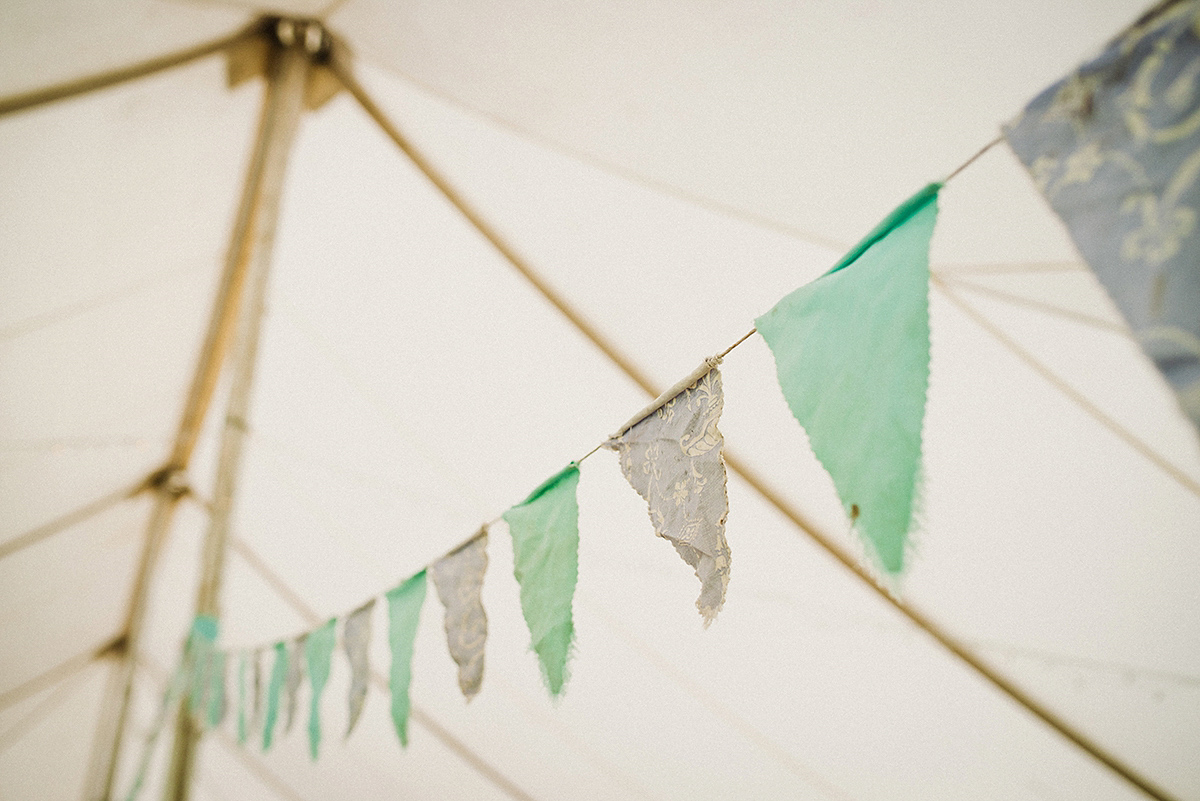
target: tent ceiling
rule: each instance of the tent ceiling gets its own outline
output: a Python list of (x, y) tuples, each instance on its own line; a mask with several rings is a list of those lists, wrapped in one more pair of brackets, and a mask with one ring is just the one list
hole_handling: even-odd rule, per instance
[[(327, 20), (355, 48), (359, 78), (391, 118), (506, 239), (615, 344), (664, 386), (746, 333), (754, 316), (825, 268), (894, 204), (984, 146), (1023, 103), (1139, 13), (1132, 3), (1038, 6), (707, 4), (703, 13), (669, 4), (609, 3), (591, 10), (532, 1), (484, 14), (477, 4), (348, 2)], [(215, 736), (203, 748), (197, 798), (512, 798), (433, 732), (437, 726), (530, 798), (1134, 799), (1140, 796), (978, 679), (860, 586), (741, 481), (732, 478), (728, 535), (734, 561), (727, 608), (706, 632), (694, 611), (695, 579), (653, 531), (609, 452), (583, 465), (578, 646), (566, 699), (547, 701), (519, 612), (505, 527), (493, 529), (485, 600), (491, 623), (484, 691), (468, 706), (457, 693), (435, 602), (426, 607), (417, 644), (412, 745), (400, 753), (379, 691), (351, 740), (341, 743), (347, 673), (339, 662), (325, 696), (327, 734), (321, 761), (310, 766), (298, 730), (265, 757)], [(343, 94), (307, 117), (291, 158), (225, 597), (223, 639), (232, 646), (266, 643), (353, 608), (462, 540), (572, 458), (580, 457), (646, 401), (641, 392), (517, 275)], [(1192, 754), (1200, 733), (1200, 541), (1200, 445), (1008, 151), (996, 147), (946, 188), (933, 258), (950, 291), (932, 291), (933, 360), (926, 444), (924, 523), (911, 569), (898, 589), (1032, 694), (1179, 798), (1200, 798)], [(0, 528), (0, 544), (139, 479), (162, 462), (178, 418), (227, 243), (261, 92), (256, 81), (227, 91), (218, 57), (141, 81), (0, 119)], [(105, 641), (119, 630), (149, 504), (130, 501), (0, 561), (0, 694)], [(0, 13), (13, 44), (0, 52), (0, 96), (107, 69), (231, 32), (257, 11), (211, 3), (81, 3), (15, 3)], [(765, 345), (752, 338), (724, 362), (727, 445), (841, 544), (860, 554), (827, 479), (781, 400)], [(96, 666), (0, 711), (0, 797), (78, 798), (106, 672)], [(132, 742), (145, 731), (190, 615), (205, 510), (187, 502), (160, 565)], [(953, 299), (958, 298), (1168, 465), (1154, 463), (991, 334)], [(210, 493), (215, 428), (209, 427), (190, 475), (201, 497)], [(387, 665), (378, 617), (375, 665)]]

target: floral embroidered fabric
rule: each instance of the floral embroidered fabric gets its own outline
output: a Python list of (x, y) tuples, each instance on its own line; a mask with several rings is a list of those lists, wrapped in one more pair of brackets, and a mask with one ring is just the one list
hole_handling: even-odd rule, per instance
[(1115, 39), (1100, 56), (1039, 95), (1005, 131), (1008, 142), (1056, 213), (1062, 218), (1081, 254), (1112, 296), (1144, 349), (1174, 388), (1185, 412), (1200, 428), (1200, 3), (1188, 2), (1169, 5)]
[(657, 535), (670, 541), (685, 562), (694, 568), (702, 586), (696, 605), (708, 626), (723, 606), (730, 572), (730, 554), (724, 531), (728, 511), (726, 472), (721, 453), (723, 440), (717, 425), (724, 404), (720, 373), (715, 367), (655, 412), (620, 435), (609, 440), (605, 445), (618, 453), (622, 471), (632, 486), (648, 502), (649, 514)]
[(485, 530), (478, 536), (433, 564), (429, 570), (437, 591), (438, 596), (445, 608), (444, 624), (449, 652), (458, 666), (458, 680), (461, 691), (468, 700), (480, 691), (484, 668), (484, 648), (487, 635), (487, 617), (481, 599), (481, 592), (487, 564), (487, 534)]

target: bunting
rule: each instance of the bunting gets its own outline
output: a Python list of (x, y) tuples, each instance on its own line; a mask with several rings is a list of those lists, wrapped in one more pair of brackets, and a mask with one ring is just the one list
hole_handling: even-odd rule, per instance
[(578, 511), (576, 492), (579, 479), (579, 468), (573, 463), (532, 491), (528, 499), (504, 512), (503, 518), (509, 525), (514, 551), (514, 574), (519, 584), (522, 609), (548, 688), (553, 696), (561, 695), (566, 678), (566, 665), (573, 641), (574, 632), (572, 606), (578, 571)]
[[(930, 185), (901, 205), (821, 278), (791, 293), (755, 322), (775, 357), (780, 386), (793, 413), (808, 432), (815, 453), (828, 470), (846, 510), (886, 570), (901, 570), (916, 498), (929, 362), (928, 249), (937, 214), (938, 183)], [(680, 381), (601, 446), (616, 451), (624, 477), (646, 502), (656, 534), (669, 541), (701, 581), (696, 605), (707, 627), (723, 607), (730, 573), (730, 551), (725, 536), (728, 501), (720, 419), (723, 409), (721, 354)], [(562, 695), (574, 639), (573, 598), (578, 576), (578, 463), (572, 462), (502, 514), (510, 530), (522, 610), (545, 683), (553, 697)], [(400, 743), (406, 747), (415, 636), (430, 576), (443, 606), (447, 649), (457, 665), (459, 687), (468, 701), (481, 689), (488, 622), (482, 599), (488, 532), (486, 528), (387, 593), (389, 621), (391, 713)], [(321, 737), (320, 701), (331, 673), (338, 617), (294, 638), (237, 654), (237, 738), (243, 743), (261, 726), (263, 751), (272, 746), (282, 702), (286, 704), (285, 732), (291, 730), (305, 677), (311, 688), (308, 728), (309, 755), (317, 759)], [(228, 653), (215, 649), (216, 621), (198, 617), (187, 645), (180, 682), (192, 713), (212, 728), (225, 718)], [(343, 646), (350, 668), (347, 738), (359, 720), (367, 695), (372, 599), (342, 618)], [(262, 681), (262, 659), (274, 652), (268, 682)]]
[(728, 512), (725, 467), (722, 458), (723, 439), (717, 425), (724, 405), (720, 372), (714, 366), (696, 381), (640, 422), (604, 444), (618, 453), (623, 475), (648, 504), (650, 518), (658, 536), (668, 540), (701, 581), (701, 593), (695, 604), (708, 627), (723, 606), (730, 573), (730, 551), (725, 538), (725, 523)]
[(1200, 43), (1196, 23), (1200, 3), (1182, 2), (1160, 8), (1113, 41), (1101, 55), (1037, 96), (1005, 131), (1007, 141), (1057, 215), (1063, 220), (1079, 251), (1115, 301), (1143, 349), (1171, 385), (1185, 413), (1200, 430)]
[(348, 724), (345, 737), (349, 737), (355, 726), (364, 707), (370, 673), (369, 660), (369, 644), (371, 633), (371, 618), (375, 604), (374, 598), (354, 611), (347, 617), (343, 626), (343, 645), (351, 670), (351, 680), (348, 698)]
[(320, 699), (330, 672), (332, 655), (336, 642), (336, 618), (330, 620), (307, 635), (305, 642), (305, 653), (311, 690), (309, 723), (308, 727), (310, 754), (313, 761), (317, 758), (321, 736), (320, 717)]
[[(844, 502), (888, 570), (899, 570), (915, 489), (928, 367), (927, 257), (939, 185), (931, 185), (898, 209), (824, 277), (788, 296), (756, 322), (775, 356), (782, 389), (795, 415), (808, 428), (815, 452), (829, 470)], [(707, 627), (723, 606), (730, 573), (730, 551), (724, 535), (729, 501), (719, 422), (723, 407), (722, 380), (716, 356), (673, 387), (601, 446), (617, 451), (623, 475), (644, 500), (657, 535), (669, 541), (701, 581), (697, 606)], [(578, 463), (572, 462), (503, 514), (511, 535), (522, 610), (545, 683), (554, 698), (563, 694), (574, 637), (573, 600), (578, 574)], [(488, 623), (482, 600), (488, 533), (486, 528), (386, 594), (389, 616), (391, 714), (401, 744), (406, 747), (414, 642), (430, 575), (443, 606), (447, 647), (457, 666), (459, 687), (469, 701), (481, 688)], [(237, 738), (244, 743), (261, 722), (263, 751), (273, 744), (281, 703), (286, 705), (284, 731), (291, 732), (305, 678), (311, 687), (307, 742), (312, 759), (318, 758), (321, 735), (320, 701), (331, 672), (338, 617), (289, 641), (275, 642), (268, 683), (262, 681), (263, 648), (239, 652), (237, 660)], [(198, 618), (185, 661), (192, 714), (212, 728), (225, 717), (228, 653), (215, 649), (215, 620)], [(351, 670), (346, 737), (358, 723), (367, 693), (373, 599), (343, 618), (343, 646)]]
[(449, 651), (458, 667), (458, 681), (461, 691), (468, 701), (478, 693), (481, 687), (484, 668), (484, 647), (487, 636), (487, 616), (482, 603), (481, 595), (484, 576), (487, 566), (487, 532), (486, 527), (474, 538), (431, 565), (429, 571), (439, 598), (445, 609), (444, 626)]
[(411, 666), (415, 638), (420, 612), (426, 593), (426, 571), (423, 570), (386, 594), (389, 610), (389, 640), (392, 656), (390, 687), (392, 694), (391, 712), (395, 728), (402, 745), (406, 747), (408, 743), (407, 724), (410, 711), (409, 689), (411, 682)]

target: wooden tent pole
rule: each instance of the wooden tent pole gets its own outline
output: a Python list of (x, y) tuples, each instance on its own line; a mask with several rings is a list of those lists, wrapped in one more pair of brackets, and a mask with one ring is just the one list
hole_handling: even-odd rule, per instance
[[(881, 584), (847, 551), (832, 537), (820, 529), (746, 465), (726, 450), (725, 459), (727, 467), (786, 517), (804, 534), (910, 622), (925, 632), (944, 649), (1009, 698), (1144, 794), (1159, 801), (1172, 801), (1165, 791), (1124, 763), (988, 665), (967, 646), (924, 613), (897, 597)], [(551, 304), (624, 373), (651, 397), (659, 397), (662, 389), (626, 355), (594, 326), (515, 252), (466, 200), (411, 144), (364, 89), (348, 66), (337, 59), (336, 52), (330, 68), (357, 102), (425, 176), (482, 236)]]
[[(118, 660), (111, 673), (98, 720), (84, 795), (85, 801), (109, 801), (112, 797), (126, 729), (136, 664), (149, 596), (158, 557), (180, 500), (188, 492), (185, 476), (201, 426), (207, 414), (224, 361), (230, 349), (241, 306), (252, 245), (252, 237), (266, 171), (271, 127), (271, 90), (269, 85), (264, 98), (255, 140), (231, 234), (231, 238), (207, 330), (173, 444), (165, 466), (145, 484), (155, 495), (118, 650)], [(271, 33), (259, 24), (252, 29), (264, 34)]]
[[(264, 140), (264, 160), (249, 245), (250, 277), (231, 355), (231, 379), (228, 404), (221, 432), (209, 528), (205, 536), (195, 614), (219, 618), (219, 598), (226, 558), (234, 496), (238, 482), (265, 303), (268, 278), (288, 157), (304, 109), (306, 88), (312, 52), (304, 46), (315, 40), (305, 36), (306, 24), (283, 19), (279, 24), (278, 37), (282, 45), (274, 48), (268, 63)], [(164, 798), (185, 801), (190, 795), (192, 773), (202, 729), (193, 719), (186, 699), (177, 716), (171, 761)]]

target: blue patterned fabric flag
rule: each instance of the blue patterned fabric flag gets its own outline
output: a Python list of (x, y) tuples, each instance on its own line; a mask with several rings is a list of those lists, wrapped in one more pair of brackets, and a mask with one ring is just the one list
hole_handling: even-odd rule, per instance
[(1200, 45), (1197, 2), (1181, 2), (1157, 10), (1115, 39), (1101, 55), (1037, 96), (1005, 131), (1008, 143), (1070, 233), (1078, 249), (1119, 307), (1142, 347), (1174, 389), (1184, 411), (1200, 429)]

